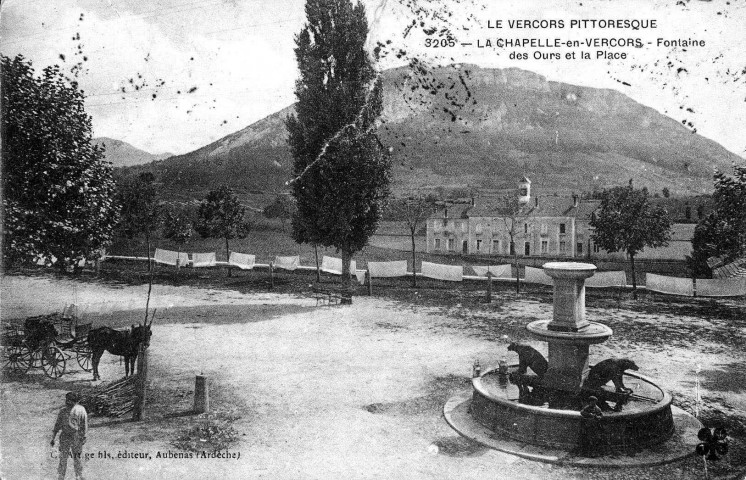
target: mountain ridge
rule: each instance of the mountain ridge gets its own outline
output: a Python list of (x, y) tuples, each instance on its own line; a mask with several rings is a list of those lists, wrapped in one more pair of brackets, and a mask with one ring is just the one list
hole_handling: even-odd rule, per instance
[(95, 145), (105, 145), (106, 149), (105, 154), (105, 159), (110, 162), (115, 167), (125, 167), (144, 164), (164, 159), (173, 156), (169, 153), (153, 154), (138, 148), (124, 141), (108, 137), (97, 137), (92, 139)]
[[(486, 69), (471, 65), (452, 65), (416, 74), (406, 66), (383, 72), (384, 111), (378, 132), (384, 145), (392, 147), (394, 193), (402, 193), (446, 187), (468, 187), (494, 189), (510, 187), (523, 175), (529, 176), (537, 189), (584, 191), (626, 183), (630, 179), (654, 192), (665, 187), (677, 195), (711, 193), (713, 169), (729, 170), (731, 163), (744, 160), (712, 141), (693, 133), (683, 125), (615, 90), (586, 87), (546, 80), (543, 76), (520, 69)], [(283, 191), (292, 171), (292, 160), (286, 141), (285, 118), (294, 111), (293, 104), (250, 125), (194, 151), (126, 170), (128, 174), (147, 169), (159, 174), (167, 189), (205, 190), (224, 183), (241, 190)]]

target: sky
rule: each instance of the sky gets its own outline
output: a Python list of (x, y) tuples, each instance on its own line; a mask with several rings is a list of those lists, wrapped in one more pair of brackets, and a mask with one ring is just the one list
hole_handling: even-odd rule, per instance
[[(295, 102), (293, 90), (297, 76), (293, 38), (304, 23), (304, 0), (4, 0), (0, 8), (0, 52), (7, 56), (24, 55), (39, 70), (52, 63), (77, 72), (77, 80), (86, 94), (86, 108), (93, 120), (94, 136), (116, 137), (151, 153), (187, 153), (243, 128)], [(533, 71), (551, 80), (593, 87), (614, 89), (685, 124), (691, 130), (716, 142), (744, 158), (746, 154), (746, 2), (739, 0), (518, 0), (365, 0), (370, 27), (369, 46), (386, 43), (379, 69), (402, 65), (415, 58), (432, 64), (467, 63), (496, 68), (515, 67)], [(497, 38), (530, 39), (537, 41), (640, 38), (643, 47), (551, 47), (499, 48), (494, 45)], [(655, 28), (570, 28), (571, 20), (608, 20), (656, 21)], [(704, 48), (658, 45), (658, 38), (705, 41)], [(562, 59), (514, 59), (511, 52), (535, 55), (558, 53)], [(454, 38), (454, 46), (426, 47), (426, 40)], [(529, 28), (541, 21), (564, 21), (563, 28)], [(596, 58), (597, 50), (627, 54), (627, 59)], [(527, 29), (508, 25), (513, 20), (528, 20)], [(577, 58), (582, 50), (591, 54), (589, 61)], [(577, 59), (565, 58), (574, 52)]]

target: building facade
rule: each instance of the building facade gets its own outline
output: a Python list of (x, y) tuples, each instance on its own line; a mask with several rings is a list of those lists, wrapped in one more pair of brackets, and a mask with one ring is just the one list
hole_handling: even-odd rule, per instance
[[(602, 259), (625, 260), (625, 252), (609, 253), (595, 245), (591, 238), (592, 229), (590, 225), (591, 217), (601, 204), (599, 200), (582, 199), (575, 195), (532, 195), (530, 179), (524, 178), (518, 183), (517, 206), (502, 198), (485, 197), (465, 205), (454, 205), (433, 215), (427, 220), (426, 239), (426, 251), (430, 253), (484, 255), (512, 255), (514, 248), (519, 256), (545, 257), (564, 257), (578, 259)], [(686, 256), (691, 254), (691, 239), (694, 225), (674, 223), (669, 247), (642, 250), (636, 258), (683, 260)]]

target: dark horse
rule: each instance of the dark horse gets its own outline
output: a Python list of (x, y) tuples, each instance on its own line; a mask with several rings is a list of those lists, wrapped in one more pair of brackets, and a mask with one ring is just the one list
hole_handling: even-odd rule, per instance
[(150, 324), (132, 326), (130, 330), (120, 331), (105, 326), (90, 330), (88, 337), (88, 342), (92, 352), (92, 360), (94, 380), (99, 379), (98, 366), (100, 360), (105, 350), (114, 355), (123, 356), (125, 361), (125, 376), (134, 375), (135, 371), (135, 363), (141, 345), (148, 346), (152, 333), (150, 328), (152, 324), (152, 319)]

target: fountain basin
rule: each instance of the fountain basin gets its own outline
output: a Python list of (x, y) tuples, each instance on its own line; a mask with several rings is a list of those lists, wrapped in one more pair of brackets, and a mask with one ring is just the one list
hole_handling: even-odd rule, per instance
[[(469, 411), (474, 420), (499, 436), (504, 436), (528, 444), (570, 450), (579, 446), (584, 427), (584, 419), (577, 410), (564, 410), (518, 403), (518, 388), (510, 384), (505, 377), (497, 374), (492, 368), (479, 377), (472, 379), (473, 393)], [(599, 421), (600, 435), (597, 439), (602, 450), (615, 452), (634, 451), (664, 442), (674, 434), (674, 423), (671, 409), (672, 397), (648, 378), (637, 374), (625, 373), (626, 384), (652, 400), (631, 400), (621, 412), (605, 412), (603, 418)]]

